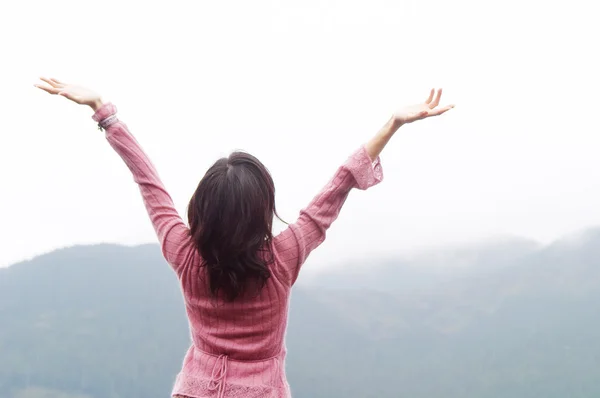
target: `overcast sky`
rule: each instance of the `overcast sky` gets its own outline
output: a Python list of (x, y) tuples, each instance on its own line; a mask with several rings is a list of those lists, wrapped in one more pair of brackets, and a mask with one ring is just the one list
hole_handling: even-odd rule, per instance
[(501, 235), (516, 235), (545, 242), (600, 223), (600, 131), (598, 121), (599, 66), (597, 45), (600, 29), (592, 1), (505, 1), (313, 0), (145, 1), (105, 0), (101, 2), (21, 0), (0, 5), (2, 76), (0, 155), (0, 265), (6, 265), (64, 246), (103, 242), (134, 244), (156, 241), (130, 173), (96, 128), (89, 109), (46, 94), (32, 87), (40, 74), (93, 87), (117, 105), (124, 120), (155, 163), (181, 214), (207, 166), (233, 149), (244, 149), (258, 156), (273, 172), (281, 216), (291, 222), (346, 157), (379, 129), (397, 107), (426, 99), (430, 87), (444, 87), (442, 102), (458, 105), (445, 116), (403, 128), (382, 154), (385, 182), (369, 191), (353, 193), (324, 246), (310, 260), (330, 264), (355, 256), (367, 259), (377, 255)]

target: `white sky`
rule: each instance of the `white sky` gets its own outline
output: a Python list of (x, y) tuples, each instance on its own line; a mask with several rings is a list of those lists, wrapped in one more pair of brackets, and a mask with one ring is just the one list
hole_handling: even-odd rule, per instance
[(397, 107), (425, 99), (431, 87), (444, 87), (443, 103), (457, 103), (457, 108), (444, 116), (402, 129), (382, 155), (386, 182), (369, 192), (353, 194), (324, 246), (310, 260), (322, 263), (506, 234), (523, 236), (545, 242), (587, 227), (600, 225), (600, 173), (598, 107), (599, 84), (597, 45), (600, 29), (593, 1), (511, 1), (319, 0), (145, 1), (105, 0), (101, 2), (22, 0), (1, 3), (0, 24), (3, 84), (0, 100), (0, 265), (7, 265), (59, 247), (100, 242), (134, 244), (156, 241), (130, 173), (94, 126), (90, 110), (46, 94), (32, 87), (40, 74), (93, 87), (118, 106), (124, 120), (152, 158), (181, 213), (207, 166), (233, 149), (242, 148), (260, 157), (273, 173), (281, 215), (291, 222), (348, 154), (373, 135)]

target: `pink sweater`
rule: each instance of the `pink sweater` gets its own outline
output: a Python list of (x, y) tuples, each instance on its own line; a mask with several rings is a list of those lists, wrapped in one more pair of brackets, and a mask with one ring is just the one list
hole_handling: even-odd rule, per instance
[(214, 397), (275, 398), (291, 396), (285, 373), (285, 337), (290, 291), (297, 278), (300, 269), (310, 253), (324, 241), (326, 231), (337, 217), (343, 204), (352, 188), (366, 189), (380, 182), (383, 176), (379, 158), (372, 163), (364, 147), (355, 152), (337, 171), (331, 180), (300, 214), (298, 220), (273, 239), (272, 245), (275, 261), (271, 268), (272, 276), (258, 296), (248, 301), (216, 302), (211, 297), (205, 283), (198, 283), (206, 271), (191, 239), (188, 228), (178, 214), (171, 199), (151, 162), (125, 125), (116, 118), (116, 106), (107, 103), (94, 114), (93, 118), (106, 132), (106, 138), (128, 167), (140, 189), (145, 206), (160, 243), (164, 257), (179, 278), (189, 321), (192, 344), (184, 358), (182, 370), (176, 378), (172, 394), (196, 398)]

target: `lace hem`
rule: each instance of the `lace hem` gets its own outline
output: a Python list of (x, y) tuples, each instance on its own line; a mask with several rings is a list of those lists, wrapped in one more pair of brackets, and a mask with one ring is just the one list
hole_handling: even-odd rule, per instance
[[(289, 390), (285, 387), (276, 387), (256, 385), (254, 386), (241, 385), (227, 382), (225, 386), (224, 396), (228, 398), (290, 398)], [(177, 379), (175, 386), (172, 392), (172, 397), (203, 398), (214, 398), (218, 397), (218, 391), (210, 388), (210, 380), (201, 380), (193, 378), (185, 378), (180, 375)]]
[(365, 147), (363, 146), (349, 157), (345, 165), (347, 169), (351, 172), (355, 179), (357, 184), (357, 188), (361, 190), (365, 190), (379, 183), (383, 180), (383, 173), (381, 165), (381, 161), (379, 157), (373, 161), (371, 160)]
[(96, 111), (92, 117), (93, 120), (98, 123), (107, 118), (116, 114), (117, 113), (117, 109), (115, 105), (111, 103), (106, 103)]

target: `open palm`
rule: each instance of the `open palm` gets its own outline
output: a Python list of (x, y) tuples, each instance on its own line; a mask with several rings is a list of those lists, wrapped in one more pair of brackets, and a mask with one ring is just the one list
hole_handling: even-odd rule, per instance
[(419, 120), (434, 116), (438, 116), (455, 107), (454, 105), (450, 105), (442, 107), (438, 107), (439, 105), (442, 92), (442, 89), (437, 90), (432, 89), (428, 98), (424, 103), (405, 107), (396, 112), (393, 116), (395, 123), (399, 125), (407, 124)]
[(99, 94), (91, 90), (84, 87), (61, 82), (55, 79), (51, 79), (42, 77), (41, 80), (47, 84), (37, 84), (34, 86), (54, 95), (61, 95), (76, 103), (91, 106), (95, 111), (101, 104), (101, 98)]

